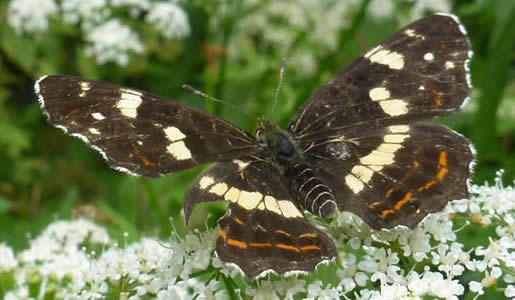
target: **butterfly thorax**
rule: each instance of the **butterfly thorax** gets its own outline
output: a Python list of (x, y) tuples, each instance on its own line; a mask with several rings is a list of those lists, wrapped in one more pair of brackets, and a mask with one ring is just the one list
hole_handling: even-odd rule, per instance
[(256, 138), (258, 142), (270, 155), (281, 170), (282, 171), (290, 165), (301, 159), (299, 150), (295, 142), (291, 136), (287, 131), (283, 130), (273, 123), (266, 121), (260, 121), (256, 133)]
[(290, 194), (298, 205), (321, 217), (329, 217), (333, 215), (337, 207), (333, 193), (325, 183), (317, 175), (314, 169), (303, 160), (302, 152), (289, 132), (281, 129), (276, 125), (270, 122), (261, 121), (256, 131), (256, 139), (273, 160), (271, 163), (281, 174), (285, 181), (284, 183), (289, 189)]

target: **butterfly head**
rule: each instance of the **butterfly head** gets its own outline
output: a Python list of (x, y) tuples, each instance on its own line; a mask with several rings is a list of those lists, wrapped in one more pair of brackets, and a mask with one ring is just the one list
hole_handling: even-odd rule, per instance
[(268, 121), (259, 121), (258, 127), (256, 130), (256, 137), (258, 144), (271, 154), (271, 155), (278, 164), (284, 166), (299, 159), (298, 154), (299, 152), (292, 137), (287, 131), (283, 130), (273, 123)]

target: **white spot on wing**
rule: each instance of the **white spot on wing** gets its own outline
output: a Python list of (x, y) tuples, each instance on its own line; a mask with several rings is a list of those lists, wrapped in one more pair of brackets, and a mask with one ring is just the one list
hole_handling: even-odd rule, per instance
[(422, 40), (425, 40), (425, 36), (422, 36), (424, 35), (418, 33), (413, 29), (406, 29), (404, 32), (407, 36), (415, 38)]
[(386, 65), (392, 69), (396, 69), (401, 70), (404, 66), (404, 59), (403, 55), (397, 52), (386, 49), (379, 45), (366, 53), (364, 57), (369, 59), (371, 62)]
[(95, 135), (100, 135), (100, 131), (98, 129), (94, 128), (89, 128), (89, 132)]
[(212, 188), (208, 191), (218, 196), (221, 196), (225, 194), (228, 189), (228, 188), (227, 184), (223, 183), (218, 183), (211, 187)]
[(390, 94), (389, 90), (383, 87), (376, 87), (378, 88), (374, 88), (369, 91), (369, 97), (374, 101), (378, 101), (383, 100), (390, 99)]
[(370, 169), (367, 167), (360, 165), (356, 165), (358, 166), (353, 167), (351, 171), (351, 173), (362, 181), (362, 182), (367, 183), (371, 180), (372, 177), (374, 172)]
[(242, 207), (248, 210), (250, 210), (256, 208), (263, 198), (262, 194), (258, 192), (250, 192), (242, 190), (241, 190), (239, 198), (237, 203)]
[(455, 64), (451, 61), (446, 61), (445, 66), (446, 70), (453, 69), (455, 66)]
[(424, 58), (423, 56), (424, 60), (428, 61), (432, 61), (434, 58), (434, 57), (433, 53), (430, 52), (426, 53), (425, 52)]
[(98, 112), (94, 112), (96, 113), (92, 113), (91, 115), (94, 119), (99, 120), (101, 120), (105, 119), (105, 116), (102, 114)]
[(82, 81), (79, 85), (81, 90), (79, 94), (79, 97), (85, 97), (87, 93), (91, 88), (91, 86), (89, 82), (87, 82)]
[(205, 176), (201, 178), (199, 182), (199, 186), (201, 189), (205, 189), (210, 186), (214, 183), (214, 181), (213, 177), (209, 176)]
[(397, 116), (405, 114), (408, 112), (407, 104), (405, 101), (397, 99), (390, 99), (392, 100), (388, 100), (380, 101), (379, 104), (385, 113), (391, 116)]
[(291, 201), (287, 200), (279, 200), (278, 203), (283, 215), (287, 218), (302, 217), (302, 215), (295, 205)]
[(384, 136), (384, 142), (387, 143), (391, 143), (398, 144), (402, 143), (405, 139), (409, 137), (409, 135), (403, 134), (389, 134)]
[(273, 197), (271, 196), (265, 196), (264, 199), (265, 208), (270, 211), (280, 215), (282, 215), (282, 213), (279, 207), (278, 201)]
[(189, 149), (188, 149), (183, 141), (178, 141), (180, 142), (174, 142), (167, 146), (167, 152), (173, 156), (178, 160), (184, 160), (191, 159), (192, 155)]
[(238, 199), (240, 194), (240, 190), (236, 188), (232, 187), (227, 192), (224, 197), (225, 200), (232, 202), (238, 202)]
[(391, 125), (393, 126), (389, 126), (388, 128), (391, 133), (401, 133), (408, 132), (409, 130), (409, 126), (407, 125)]
[(184, 139), (186, 136), (182, 131), (176, 127), (171, 126), (164, 129), (164, 131), (166, 136), (169, 141), (174, 142)]
[(357, 178), (353, 175), (352, 174), (348, 174), (345, 178), (345, 181), (347, 185), (352, 191), (355, 194), (357, 194), (363, 190), (364, 186), (364, 184)]
[(137, 91), (126, 89), (120, 89), (120, 99), (115, 106), (120, 110), (121, 114), (127, 117), (132, 118), (137, 118), (137, 109), (142, 102), (142, 93)]

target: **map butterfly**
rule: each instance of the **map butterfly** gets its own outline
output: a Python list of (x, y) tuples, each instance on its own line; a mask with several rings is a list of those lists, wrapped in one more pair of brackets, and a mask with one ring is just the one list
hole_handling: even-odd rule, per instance
[(228, 202), (228, 213), (220, 219), (216, 253), (223, 261), (237, 264), (249, 278), (255, 278), (271, 271), (279, 274), (314, 271), (318, 264), (332, 260), (337, 256), (337, 249), (332, 238), (312, 224), (304, 214), (305, 210), (321, 218), (332, 217), (337, 210), (355, 213), (374, 229), (391, 228), (398, 225), (414, 227), (429, 213), (442, 210), (448, 201), (468, 197), (467, 182), (471, 174), (474, 152), (466, 138), (443, 126), (419, 121), (452, 114), (467, 102), (471, 87), (468, 64), (472, 54), (465, 30), (455, 16), (440, 14), (423, 18), (406, 26), (357, 59), (321, 87), (302, 105), (285, 130), (268, 121), (259, 121), (255, 136), (226, 121), (187, 105), (145, 92), (107, 83), (69, 76), (50, 75), (41, 77), (34, 86), (41, 105), (51, 124), (83, 140), (100, 153), (112, 168), (135, 175), (158, 177), (210, 162), (217, 162), (199, 175), (184, 196), (184, 212), (187, 223), (194, 206), (202, 202), (224, 200)]

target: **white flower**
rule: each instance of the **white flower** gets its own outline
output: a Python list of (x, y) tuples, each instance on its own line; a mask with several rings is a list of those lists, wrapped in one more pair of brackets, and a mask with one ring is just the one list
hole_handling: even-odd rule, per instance
[(61, 3), (61, 8), (63, 15), (64, 21), (72, 25), (77, 25), (81, 20), (82, 22), (81, 26), (87, 30), (91, 30), (93, 27), (106, 19), (109, 13), (106, 0), (91, 0), (87, 1), (77, 0), (63, 0)]
[(10, 247), (3, 243), (0, 243), (0, 272), (7, 269), (12, 269), (18, 266), (18, 262), (15, 257), (14, 252)]
[(280, 299), (271, 281), (265, 281), (261, 283), (261, 284), (257, 289), (251, 288), (247, 289), (247, 294), (254, 297), (251, 297), (256, 300), (278, 300)]
[(172, 3), (157, 2), (152, 4), (149, 12), (145, 19), (149, 23), (154, 24), (167, 38), (182, 38), (190, 34), (190, 27), (188, 17), (185, 11), (178, 6)]
[(108, 62), (115, 62), (121, 65), (127, 65), (129, 58), (129, 52), (134, 52), (139, 53), (143, 52), (143, 46), (135, 33), (131, 31), (128, 27), (122, 24), (116, 19), (112, 19), (97, 27), (86, 35), (86, 40), (91, 43), (86, 50), (86, 53), (90, 56), (94, 56), (101, 65)]
[(340, 297), (341, 287), (331, 287), (330, 285), (326, 285), (326, 287), (322, 289), (323, 282), (319, 280), (317, 280), (310, 284), (309, 283), (307, 297), (309, 298), (323, 300), (328, 300), (337, 299)]
[(426, 11), (441, 12), (449, 12), (451, 7), (451, 6), (448, 0), (419, 0), (415, 1), (415, 4), (412, 9), (411, 16), (414, 19), (418, 19), (424, 16), (424, 14), (428, 12)]
[(379, 19), (391, 17), (394, 15), (394, 10), (395, 6), (394, 1), (390, 0), (373, 0), (369, 3), (368, 10), (368, 11), (372, 17)]
[(505, 296), (510, 298), (515, 297), (515, 286), (513, 285), (508, 285), (505, 290), (504, 292)]
[(18, 34), (22, 34), (24, 32), (38, 32), (45, 31), (48, 26), (48, 17), (57, 13), (58, 8), (54, 0), (12, 0), (9, 4), (7, 11), (7, 20), (10, 26), (13, 27)]
[(458, 243), (453, 242), (450, 247), (446, 244), (442, 244), (438, 245), (436, 252), (432, 250), (433, 261), (432, 259), (433, 264), (438, 265), (438, 270), (442, 271), (446, 273), (448, 277), (453, 277), (461, 275), (465, 269), (464, 266), (458, 263), (460, 258), (462, 257), (462, 249), (463, 245)]
[(469, 289), (473, 292), (479, 295), (485, 294), (484, 293), (483, 287), (481, 283), (476, 281), (470, 281), (469, 284)]
[(430, 236), (418, 227), (415, 229), (403, 232), (399, 237), (399, 242), (403, 251), (405, 256), (413, 256), (414, 260), (418, 262), (422, 261), (423, 259), (427, 258), (427, 255), (431, 249), (430, 240)]

